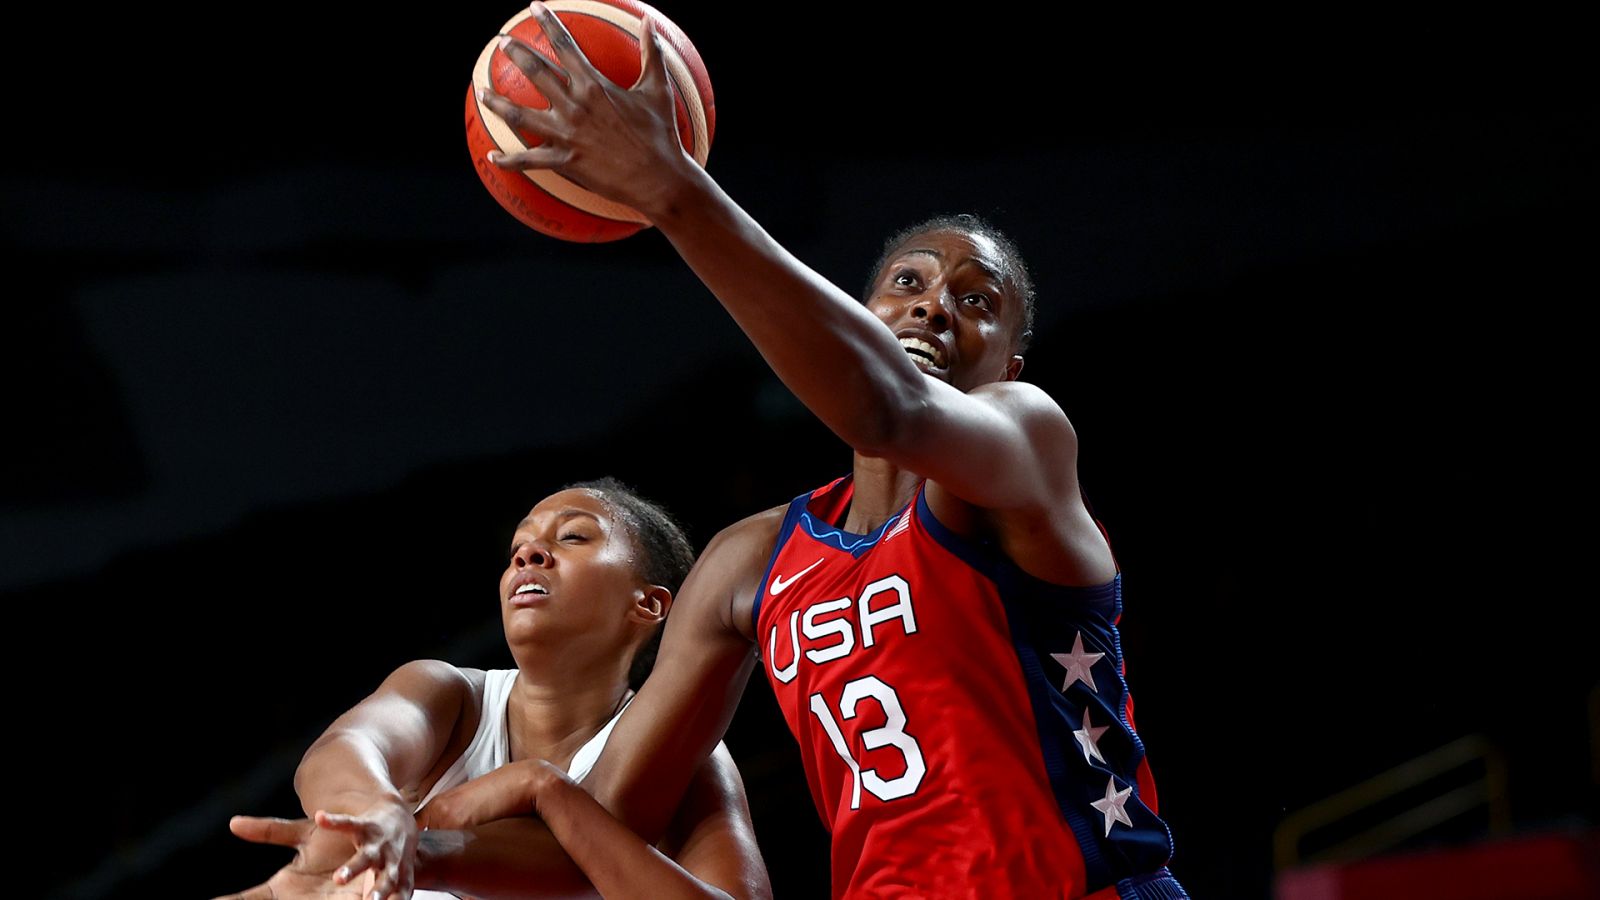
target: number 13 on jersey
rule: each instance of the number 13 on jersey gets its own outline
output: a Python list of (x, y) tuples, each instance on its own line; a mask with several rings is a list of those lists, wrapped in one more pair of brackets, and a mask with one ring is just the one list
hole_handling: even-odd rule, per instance
[(876, 769), (863, 769), (852, 755), (838, 723), (821, 692), (809, 697), (810, 711), (819, 719), (835, 750), (853, 773), (851, 810), (859, 809), (862, 788), (881, 800), (889, 801), (911, 795), (917, 790), (926, 771), (923, 755), (916, 739), (904, 730), (907, 723), (905, 712), (894, 689), (874, 675), (849, 681), (844, 687), (839, 702), (840, 719), (847, 721), (856, 718), (858, 704), (867, 697), (875, 700), (883, 710), (886, 720), (885, 725), (863, 732), (860, 737), (865, 748), (871, 750), (893, 745), (905, 759), (905, 773), (890, 779), (881, 778)]

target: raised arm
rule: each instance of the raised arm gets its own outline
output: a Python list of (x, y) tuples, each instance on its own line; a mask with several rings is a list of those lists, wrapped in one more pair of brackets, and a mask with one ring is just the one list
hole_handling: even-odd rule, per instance
[[(506, 50), (553, 104), (549, 111), (523, 109), (490, 92), (484, 102), (509, 123), (546, 138), (540, 148), (493, 159), (506, 168), (550, 167), (602, 194), (641, 209), (664, 234), (742, 328), (781, 379), (832, 430), (863, 455), (879, 457), (928, 477), (970, 504), (991, 509), (1076, 504), (1075, 436), (1060, 408), (1036, 388), (1004, 383), (973, 391), (924, 376), (885, 321), (790, 254), (719, 188), (677, 144), (670, 91), (655, 33), (644, 44), (644, 71), (631, 91), (611, 84), (592, 68), (554, 16), (535, 3), (535, 13), (572, 80), (567, 84), (538, 53), (515, 41)], [(989, 286), (990, 309), (975, 299), (980, 289), (934, 297), (927, 316), (960, 317), (961, 328), (994, 330), (1000, 313), (993, 303), (1021, 302)], [(1006, 350), (983, 380), (1007, 380), (1020, 368)]]

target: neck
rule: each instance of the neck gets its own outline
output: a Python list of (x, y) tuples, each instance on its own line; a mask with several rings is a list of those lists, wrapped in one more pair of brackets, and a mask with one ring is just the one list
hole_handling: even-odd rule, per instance
[(511, 760), (544, 759), (565, 769), (578, 749), (599, 731), (616, 714), (627, 694), (627, 663), (632, 654), (614, 655), (604, 665), (582, 666), (557, 658), (560, 654), (530, 652), (517, 654), (519, 673), (511, 689), (507, 712), (507, 723)]
[(850, 507), (843, 527), (845, 531), (857, 534), (866, 534), (877, 528), (909, 502), (921, 477), (915, 473), (898, 467), (884, 459), (864, 456), (858, 453), (854, 455), (853, 474), (853, 489)]

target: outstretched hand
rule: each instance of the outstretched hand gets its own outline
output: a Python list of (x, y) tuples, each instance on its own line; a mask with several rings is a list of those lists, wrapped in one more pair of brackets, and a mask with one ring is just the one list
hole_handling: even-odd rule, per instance
[(312, 819), (290, 819), (237, 816), (230, 821), (230, 830), (243, 840), (295, 848), (295, 858), (266, 881), (243, 892), (215, 899), (224, 900), (371, 900), (373, 878), (369, 875), (352, 883), (339, 883), (332, 879), (352, 844), (346, 836), (320, 829)]
[[(409, 900), (413, 890), (417, 835), (416, 821), (402, 808), (383, 805), (355, 817), (318, 810), (314, 818), (293, 820), (239, 816), (230, 821), (230, 831), (248, 841), (291, 847), (297, 851), (294, 860), (259, 886), (219, 900), (299, 900), (303, 898), (331, 898), (335, 900)], [(353, 844), (357, 853), (348, 855)]]
[(677, 188), (696, 165), (679, 144), (673, 93), (656, 24), (648, 19), (641, 41), (642, 69), (638, 82), (626, 89), (608, 80), (587, 58), (559, 19), (539, 1), (530, 8), (560, 61), (561, 68), (527, 44), (509, 36), (502, 39), (501, 49), (550, 103), (550, 109), (522, 108), (491, 89), (480, 88), (483, 103), (512, 128), (540, 137), (541, 145), (512, 154), (489, 153), (490, 162), (508, 170), (549, 169), (608, 199), (625, 204), (654, 219), (654, 211), (667, 209)]

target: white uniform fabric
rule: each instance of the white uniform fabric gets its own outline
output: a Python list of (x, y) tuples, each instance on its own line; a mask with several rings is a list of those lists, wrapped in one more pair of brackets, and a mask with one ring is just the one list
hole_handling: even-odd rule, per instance
[[(420, 810), (437, 795), (509, 763), (509, 741), (506, 717), (510, 692), (518, 670), (486, 670), (482, 708), (477, 731), (465, 751), (446, 771), (417, 806), (416, 811)], [(588, 774), (597, 760), (623, 710), (619, 710), (608, 723), (576, 752), (568, 768), (568, 776), (579, 781)], [(457, 895), (446, 892), (418, 890), (413, 893), (414, 900), (455, 900)]]

